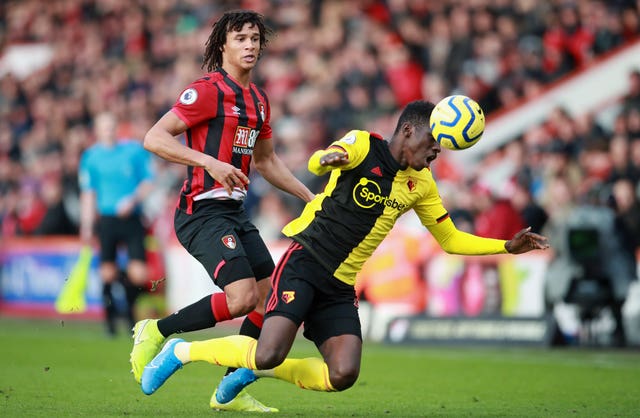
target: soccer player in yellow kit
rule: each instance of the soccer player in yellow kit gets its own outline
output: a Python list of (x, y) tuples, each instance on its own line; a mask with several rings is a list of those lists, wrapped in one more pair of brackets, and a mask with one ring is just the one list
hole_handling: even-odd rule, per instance
[[(401, 114), (390, 142), (368, 131), (351, 131), (325, 149), (314, 153), (308, 163), (309, 170), (318, 176), (331, 172), (325, 191), (307, 204), (300, 216), (284, 227), (283, 233), (292, 239), (292, 243), (280, 260), (271, 278), (272, 290), (267, 300), (264, 324), (258, 340), (245, 336), (232, 336), (188, 343), (180, 339), (170, 340), (159, 354), (145, 367), (142, 377), (142, 391), (151, 395), (179, 368), (192, 361), (205, 361), (213, 364), (240, 368), (223, 379), (217, 390), (218, 403), (228, 402), (247, 385), (261, 377), (273, 377), (293, 383), (302, 388), (320, 391), (342, 391), (352, 386), (358, 378), (361, 360), (362, 340), (354, 285), (357, 273), (403, 213), (412, 208), (445, 252), (460, 255), (517, 254), (548, 247), (548, 239), (525, 228), (508, 241), (480, 237), (458, 230), (443, 205), (429, 167), (442, 149), (430, 132), (429, 118), (434, 106), (431, 102), (417, 101), (408, 104)], [(323, 358), (292, 359), (287, 357), (301, 323), (304, 323), (304, 336), (315, 343)]]

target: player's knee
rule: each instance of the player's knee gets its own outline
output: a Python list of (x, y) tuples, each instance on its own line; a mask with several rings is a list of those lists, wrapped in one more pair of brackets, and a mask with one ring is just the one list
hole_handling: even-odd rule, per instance
[(258, 301), (258, 297), (257, 292), (247, 292), (243, 294), (235, 295), (231, 298), (227, 299), (230, 314), (234, 317), (245, 315), (249, 313), (254, 310), (257, 305)]
[(276, 349), (274, 350), (257, 350), (255, 356), (255, 363), (257, 368), (261, 370), (265, 370), (272, 369), (278, 366), (283, 362), (286, 357), (287, 353), (286, 351), (280, 351)]
[(105, 262), (100, 265), (99, 271), (101, 278), (104, 283), (111, 283), (115, 282), (118, 276), (118, 269), (115, 263), (109, 262)]
[(347, 389), (354, 385), (358, 378), (359, 374), (359, 367), (344, 366), (329, 371), (329, 379), (333, 388), (338, 391), (342, 391)]
[(132, 284), (138, 286), (142, 286), (146, 284), (148, 280), (148, 274), (146, 266), (144, 262), (137, 260), (132, 260), (127, 267), (127, 275)]

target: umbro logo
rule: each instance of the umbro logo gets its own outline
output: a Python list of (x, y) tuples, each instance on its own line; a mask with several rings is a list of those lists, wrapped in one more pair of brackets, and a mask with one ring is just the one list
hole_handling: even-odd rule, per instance
[(234, 105), (231, 109), (232, 109), (234, 115), (240, 115), (240, 111), (241, 109), (237, 106)]

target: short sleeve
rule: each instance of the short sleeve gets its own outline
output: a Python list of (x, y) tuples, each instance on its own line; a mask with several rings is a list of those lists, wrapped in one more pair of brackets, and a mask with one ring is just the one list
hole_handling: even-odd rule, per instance
[(192, 127), (213, 118), (217, 115), (217, 109), (219, 89), (209, 79), (199, 79), (188, 86), (184, 89), (171, 109), (188, 127)]
[(329, 147), (330, 148), (335, 147), (340, 148), (347, 152), (349, 159), (349, 163), (341, 167), (341, 169), (346, 170), (356, 167), (364, 160), (368, 153), (370, 148), (370, 133), (366, 131), (352, 130), (338, 140), (333, 142)]
[(273, 137), (272, 129), (270, 125), (270, 118), (271, 114), (270, 109), (270, 105), (268, 101), (264, 95), (264, 104), (261, 100), (258, 104), (258, 110), (259, 114), (264, 115), (264, 121), (257, 139), (269, 139)]

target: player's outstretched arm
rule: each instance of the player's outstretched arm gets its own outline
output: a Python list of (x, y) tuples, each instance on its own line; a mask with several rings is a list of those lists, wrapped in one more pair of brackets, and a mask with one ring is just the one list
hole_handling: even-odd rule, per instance
[(520, 254), (539, 249), (545, 249), (549, 248), (549, 243), (547, 238), (541, 235), (531, 232), (531, 227), (528, 227), (515, 234), (513, 238), (505, 243), (505, 247), (510, 254)]

